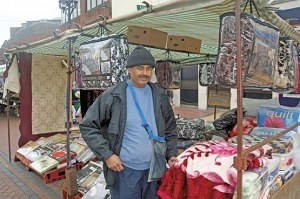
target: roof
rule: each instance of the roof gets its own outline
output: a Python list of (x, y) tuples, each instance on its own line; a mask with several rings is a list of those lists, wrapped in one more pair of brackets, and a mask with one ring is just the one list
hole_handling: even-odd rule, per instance
[[(100, 21), (91, 25), (86, 26), (78, 30), (68, 30), (62, 33), (57, 36), (48, 38), (17, 49), (13, 49), (7, 52), (12, 52), (25, 51), (33, 53), (60, 55), (67, 55), (67, 38), (72, 38), (73, 44), (73, 51), (78, 51), (80, 44), (91, 39), (88, 35), (100, 36), (101, 29), (104, 25), (109, 29), (111, 33), (117, 34), (126, 33), (129, 25), (155, 28), (173, 35), (183, 35), (197, 38), (202, 40), (200, 54), (192, 54), (176, 52), (171, 52), (171, 56), (179, 60), (194, 59), (207, 59), (207, 55), (216, 55), (218, 51), (220, 15), (226, 12), (233, 11), (235, 6), (233, 0), (203, 0), (199, 1), (193, 0), (174, 0), (169, 2), (155, 6), (153, 6), (152, 11), (137, 11), (129, 15), (118, 18), (110, 19), (106, 21)], [(156, 59), (164, 59), (166, 55), (166, 50), (150, 49)], [(257, 3), (264, 5), (267, 0), (258, 0)], [(130, 45), (131, 50), (134, 46)], [(295, 34), (300, 37), (300, 32), (299, 35)]]

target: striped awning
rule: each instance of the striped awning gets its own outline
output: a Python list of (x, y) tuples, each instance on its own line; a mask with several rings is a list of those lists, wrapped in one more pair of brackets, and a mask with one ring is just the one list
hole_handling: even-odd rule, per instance
[[(63, 55), (67, 55), (68, 51), (67, 38), (72, 38), (73, 44), (73, 52), (79, 50), (80, 44), (89, 40), (93, 37), (101, 37), (100, 33), (105, 32), (104, 26), (109, 30), (109, 34), (127, 34), (127, 27), (131, 25), (154, 28), (168, 33), (172, 35), (179, 35), (188, 36), (200, 39), (202, 41), (200, 54), (192, 54), (177, 52), (172, 52), (168, 55), (175, 59), (182, 61), (187, 60), (195, 60), (211, 58), (215, 59), (214, 55), (218, 54), (220, 15), (226, 12), (234, 11), (234, 0), (175, 0), (170, 3), (166, 3), (153, 7), (151, 11), (137, 11), (129, 15), (118, 18), (110, 19), (106, 21), (100, 21), (97, 23), (83, 27), (79, 30), (68, 30), (58, 35), (24, 46), (18, 46), (20, 47), (7, 51), (10, 53), (22, 51), (41, 54)], [(150, 49), (156, 59), (164, 59), (167, 55), (166, 50)], [(131, 44), (130, 49), (135, 48)], [(262, 5), (261, 1), (267, 1), (265, 0), (259, 0)]]

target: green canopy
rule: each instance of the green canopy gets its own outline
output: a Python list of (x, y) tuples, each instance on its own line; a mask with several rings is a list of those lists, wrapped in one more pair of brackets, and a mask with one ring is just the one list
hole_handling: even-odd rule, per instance
[[(71, 37), (73, 42), (73, 52), (79, 50), (80, 44), (91, 39), (91, 36), (100, 37), (104, 26), (109, 30), (110, 34), (127, 34), (127, 27), (131, 25), (136, 26), (149, 27), (166, 32), (171, 35), (180, 35), (193, 37), (202, 40), (200, 54), (193, 54), (171, 51), (170, 54), (172, 58), (184, 62), (193, 60), (199, 63), (199, 60), (206, 60), (210, 58), (214, 60), (218, 52), (219, 35), (220, 15), (226, 12), (234, 11), (234, 7), (235, 1), (231, 0), (174, 0), (154, 7), (148, 11), (142, 10), (117, 18), (110, 19), (106, 21), (101, 21), (78, 29), (71, 29), (57, 35), (28, 45), (20, 46), (14, 49), (9, 50), (8, 53), (23, 51), (40, 54), (67, 55), (67, 38)], [(258, 0), (257, 3), (260, 7), (260, 12), (266, 19), (274, 21), (274, 16), (279, 21), (284, 24), (277, 15), (271, 11), (265, 9), (267, 0)], [(154, 49), (150, 49), (156, 59), (164, 59), (166, 56), (166, 50)], [(300, 33), (291, 31), (293, 35), (300, 38)], [(130, 44), (130, 51), (135, 47)]]

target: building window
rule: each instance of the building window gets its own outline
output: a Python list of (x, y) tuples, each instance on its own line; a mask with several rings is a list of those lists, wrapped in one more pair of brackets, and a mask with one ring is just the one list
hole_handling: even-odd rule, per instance
[[(78, 7), (74, 8), (73, 13), (72, 11), (71, 19), (73, 19), (79, 16), (80, 14), (80, 1), (78, 1), (77, 6)], [(63, 24), (67, 22), (68, 21), (67, 17), (67, 13), (64, 13), (62, 10), (61, 12), (61, 17), (62, 15), (61, 19), (61, 23)]]
[(87, 11), (92, 9), (98, 6), (100, 6), (104, 4), (107, 0), (86, 0), (87, 2), (86, 6), (87, 4)]
[(78, 1), (77, 6), (74, 10), (72, 14), (72, 19), (78, 17), (80, 14), (80, 1)]

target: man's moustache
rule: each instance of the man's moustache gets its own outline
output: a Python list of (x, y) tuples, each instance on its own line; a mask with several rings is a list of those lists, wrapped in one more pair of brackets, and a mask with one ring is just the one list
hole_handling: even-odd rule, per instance
[(151, 78), (149, 76), (145, 75), (140, 75), (139, 78)]

